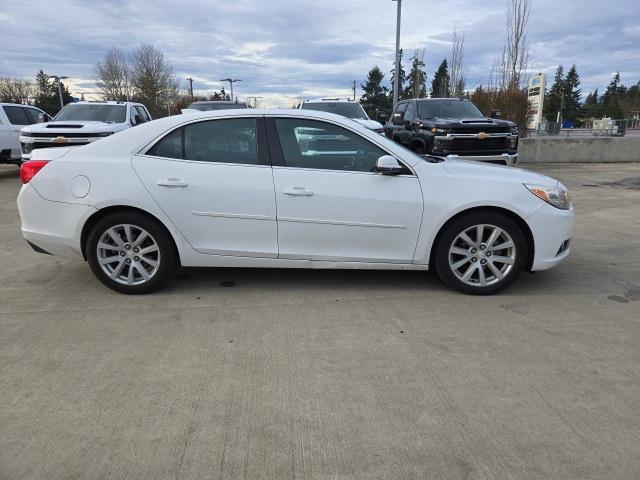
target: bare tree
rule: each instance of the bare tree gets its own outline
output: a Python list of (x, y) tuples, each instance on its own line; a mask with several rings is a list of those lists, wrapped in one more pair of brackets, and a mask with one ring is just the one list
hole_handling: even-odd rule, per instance
[(35, 90), (31, 81), (6, 77), (0, 77), (0, 102), (24, 104), (28, 104), (30, 100), (35, 94)]
[(466, 70), (464, 66), (464, 55), (465, 33), (460, 33), (454, 28), (452, 42), (452, 50), (449, 63), (450, 85), (450, 91), (453, 97), (463, 97), (466, 83)]
[(97, 62), (95, 67), (96, 85), (98, 90), (106, 100), (127, 101), (130, 99), (131, 95), (130, 79), (131, 75), (130, 66), (127, 56), (120, 50), (116, 48), (111, 48), (105, 55), (103, 60)]
[(501, 66), (501, 87), (509, 89), (519, 88), (524, 80), (523, 75), (528, 67), (529, 55), (529, 47), (527, 41), (527, 28), (532, 6), (532, 0), (508, 0), (508, 5), (506, 19), (506, 32), (507, 34), (503, 51)]
[(143, 102), (155, 117), (165, 116), (167, 100), (177, 95), (177, 82), (174, 76), (173, 67), (166, 61), (162, 52), (150, 45), (141, 45), (131, 54), (131, 83), (135, 96), (139, 101)]

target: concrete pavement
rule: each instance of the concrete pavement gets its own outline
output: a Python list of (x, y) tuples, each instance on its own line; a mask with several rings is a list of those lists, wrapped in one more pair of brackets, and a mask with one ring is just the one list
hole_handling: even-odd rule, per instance
[(528, 165), (569, 185), (579, 215), (570, 258), (555, 270), (524, 276), (508, 291), (493, 297), (468, 297), (445, 289), (433, 275), (416, 272), (188, 269), (157, 295), (125, 297), (103, 287), (83, 263), (36, 254), (22, 241), (15, 199), (20, 184), (15, 167), (0, 167), (0, 479), (106, 478), (237, 479), (640, 479), (640, 193), (632, 180), (617, 186), (619, 180), (640, 177), (640, 164), (579, 165)]

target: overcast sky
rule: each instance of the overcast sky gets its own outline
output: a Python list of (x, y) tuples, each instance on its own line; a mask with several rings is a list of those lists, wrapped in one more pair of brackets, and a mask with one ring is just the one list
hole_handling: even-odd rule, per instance
[[(222, 87), (219, 79), (231, 76), (243, 80), (234, 87), (238, 97), (262, 96), (262, 106), (289, 106), (300, 96), (307, 98), (329, 95), (349, 96), (352, 80), (363, 83), (369, 68), (377, 63), (385, 73), (387, 83), (394, 56), (396, 3), (389, 0), (145, 0), (73, 1), (1, 0), (0, 23), (5, 34), (0, 44), (0, 76), (31, 77), (42, 67), (46, 73), (71, 76), (70, 89), (73, 95), (95, 91), (92, 80), (94, 63), (112, 46), (128, 51), (144, 42), (160, 49), (173, 66), (182, 90), (187, 88), (186, 76), (192, 75), (196, 92), (209, 93)], [(640, 0), (533, 0), (533, 10), (529, 24), (529, 41), (531, 48), (531, 70), (545, 72), (550, 82), (557, 64), (577, 65), (584, 92), (605, 87), (614, 72), (620, 71), (623, 83), (630, 85), (640, 81)], [(466, 33), (465, 56), (469, 87), (486, 82), (494, 58), (500, 54), (505, 34), (504, 20), (507, 0), (403, 0), (403, 10), (401, 42), (406, 52), (405, 69), (409, 69), (409, 56), (418, 45), (423, 44), (429, 84), (438, 65), (450, 52), (453, 27)]]

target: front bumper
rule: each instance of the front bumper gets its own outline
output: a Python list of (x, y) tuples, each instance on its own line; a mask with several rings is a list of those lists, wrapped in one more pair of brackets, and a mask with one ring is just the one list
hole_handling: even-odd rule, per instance
[(515, 166), (518, 161), (518, 154), (502, 153), (503, 154), (487, 155), (466, 155), (451, 154), (444, 156), (444, 158), (457, 159), (471, 160), (504, 165), (511, 166)]
[(560, 210), (548, 204), (544, 203), (536, 212), (526, 219), (531, 229), (534, 241), (534, 258), (531, 271), (551, 269), (568, 257), (571, 249), (571, 241), (575, 220), (575, 213), (572, 205), (569, 210)]
[(48, 201), (41, 197), (31, 184), (25, 184), (21, 189), (17, 200), (22, 226), (23, 237), (32, 245), (49, 254), (69, 258), (82, 259), (80, 240), (82, 226), (86, 221), (97, 209), (87, 205)]
[(64, 133), (56, 137), (41, 137), (19, 136), (22, 160), (30, 160), (32, 151), (36, 149), (43, 148), (67, 147), (74, 146), (80, 146), (88, 144), (105, 137), (64, 137)]

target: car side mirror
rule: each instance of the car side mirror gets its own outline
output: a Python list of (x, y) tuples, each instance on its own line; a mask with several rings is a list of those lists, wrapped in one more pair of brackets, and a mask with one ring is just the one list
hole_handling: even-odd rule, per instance
[(375, 171), (384, 175), (398, 175), (404, 173), (405, 171), (404, 169), (393, 156), (389, 155), (383, 155), (377, 159)]
[(498, 119), (500, 119), (502, 116), (502, 114), (500, 110), (492, 110), (491, 113), (491, 118)]
[(42, 113), (39, 113), (37, 119), (37, 123), (46, 123), (48, 120), (47, 115)]
[(392, 117), (392, 123), (395, 125), (402, 125), (403, 123), (403, 116), (399, 113), (394, 113)]
[(378, 121), (382, 123), (386, 122), (388, 119), (388, 118), (387, 114), (383, 113), (380, 113), (378, 116)]

